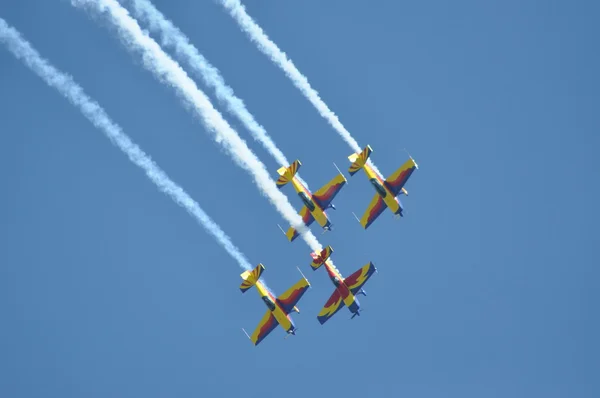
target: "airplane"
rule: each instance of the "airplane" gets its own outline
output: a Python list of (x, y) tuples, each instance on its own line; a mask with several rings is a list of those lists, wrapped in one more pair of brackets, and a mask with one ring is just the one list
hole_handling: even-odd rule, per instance
[(311, 286), (305, 276), (285, 292), (276, 298), (265, 287), (259, 279), (265, 269), (263, 264), (259, 263), (257, 267), (251, 271), (246, 271), (241, 274), (243, 281), (239, 289), (244, 293), (255, 285), (259, 295), (266, 305), (268, 309), (258, 325), (254, 332), (250, 335), (242, 328), (246, 335), (256, 347), (278, 324), (287, 332), (286, 339), (290, 335), (295, 335), (297, 329), (293, 321), (289, 315), (292, 311), (299, 313), (300, 311), (296, 305), (305, 292)]
[(347, 306), (352, 315), (351, 319), (360, 314), (360, 304), (356, 296), (360, 294), (367, 295), (363, 288), (364, 285), (374, 272), (378, 271), (372, 262), (370, 262), (346, 278), (343, 278), (339, 271), (332, 263), (329, 259), (333, 250), (331, 246), (328, 246), (319, 253), (315, 252), (310, 253), (314, 261), (311, 264), (312, 269), (316, 270), (324, 264), (327, 272), (335, 287), (335, 290), (317, 316), (318, 321), (323, 324), (328, 320), (343, 307)]
[[(325, 210), (330, 208), (335, 210), (335, 206), (331, 202), (347, 181), (341, 172), (330, 181), (313, 194), (303, 185), (296, 176), (296, 174), (302, 165), (299, 160), (295, 160), (289, 167), (282, 167), (277, 170), (280, 176), (276, 183), (280, 189), (288, 183), (291, 182), (304, 204), (299, 213), (302, 218), (304, 224), (308, 227), (315, 219), (321, 227), (326, 231), (331, 231), (333, 226), (329, 220)], [(290, 227), (287, 232), (284, 232), (290, 242), (295, 240), (299, 234), (295, 227)]]
[(415, 169), (418, 169), (418, 165), (410, 155), (409, 159), (385, 180), (380, 177), (367, 162), (372, 150), (369, 144), (361, 152), (352, 154), (348, 158), (352, 163), (348, 170), (352, 177), (356, 172), (362, 168), (365, 172), (369, 180), (375, 189), (376, 193), (364, 214), (360, 220), (355, 216), (365, 230), (367, 229), (384, 210), (387, 206), (394, 213), (396, 218), (403, 216), (403, 206), (396, 196), (402, 193), (408, 196), (408, 191), (403, 187)]

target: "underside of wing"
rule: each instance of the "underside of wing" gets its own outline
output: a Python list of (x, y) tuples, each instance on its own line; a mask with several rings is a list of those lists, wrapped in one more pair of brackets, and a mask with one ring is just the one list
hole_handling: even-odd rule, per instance
[[(303, 222), (306, 226), (310, 226), (314, 221), (314, 218), (311, 213), (309, 209), (305, 206), (303, 206), (299, 212), (299, 214), (301, 217)], [(294, 240), (298, 237), (299, 233), (298, 232), (295, 228), (291, 227), (290, 227), (286, 233), (286, 235), (289, 241), (293, 241)]]
[(346, 278), (345, 277), (344, 282), (351, 292), (356, 295), (371, 276), (376, 272), (376, 268), (372, 262), (370, 262), (364, 266)]
[(301, 297), (303, 296), (310, 286), (309, 281), (303, 278), (295, 284), (277, 298), (278, 303), (279, 303), (286, 314), (289, 314), (296, 307), (296, 309), (299, 313), (299, 311), (296, 306)]
[(255, 344), (253, 345), (258, 345), (271, 331), (277, 327), (278, 323), (270, 310), (267, 311), (254, 331), (250, 337), (250, 340)]
[(387, 206), (383, 199), (380, 195), (376, 193), (365, 212), (362, 217), (360, 221), (361, 225), (366, 229), (370, 226), (379, 215), (385, 210)]
[(344, 307), (344, 303), (340, 293), (337, 288), (335, 290), (326, 303), (318, 315), (317, 318), (320, 323), (323, 324), (342, 308)]
[(329, 182), (322, 187), (313, 194), (313, 199), (317, 201), (321, 208), (323, 209), (327, 208), (335, 197), (346, 183), (347, 181), (343, 174), (339, 174)]
[(389, 190), (396, 196), (404, 186), (411, 175), (417, 166), (412, 157), (401, 166), (384, 181)]

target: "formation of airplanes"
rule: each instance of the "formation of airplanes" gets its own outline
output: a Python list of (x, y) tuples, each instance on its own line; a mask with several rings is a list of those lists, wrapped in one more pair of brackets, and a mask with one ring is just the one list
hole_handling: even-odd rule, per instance
[[(361, 152), (352, 154), (348, 158), (351, 164), (348, 170), (351, 176), (362, 169), (375, 190), (375, 194), (361, 218), (355, 216), (364, 229), (368, 228), (388, 207), (395, 217), (403, 217), (403, 206), (397, 196), (408, 193), (404, 186), (418, 166), (412, 156), (386, 179), (382, 179), (368, 163), (373, 149), (368, 144)], [(245, 333), (254, 345), (258, 345), (265, 337), (279, 325), (287, 332), (286, 338), (295, 334), (297, 329), (290, 315), (291, 312), (299, 312), (297, 304), (311, 284), (300, 270), (303, 278), (278, 297), (274, 297), (261, 282), (260, 278), (265, 268), (263, 264), (259, 264), (254, 270), (242, 272), (241, 276), (243, 280), (240, 289), (243, 293), (254, 286), (267, 307), (267, 311), (252, 334)], [(360, 314), (360, 305), (357, 295), (367, 296), (363, 286), (377, 270), (371, 261), (344, 279), (330, 259), (333, 249), (330, 245), (319, 252), (311, 253), (312, 261), (310, 265), (314, 272), (323, 266), (335, 289), (316, 317), (321, 326), (345, 306), (352, 314), (351, 319)], [(276, 183), (279, 188), (291, 183), (303, 204), (299, 214), (307, 227), (316, 221), (324, 231), (332, 231), (332, 225), (326, 212), (327, 209), (335, 209), (332, 201), (347, 181), (341, 172), (313, 194), (308, 190), (296, 175), (302, 163), (296, 159), (291, 165), (277, 170), (279, 177)], [(285, 234), (289, 241), (294, 241), (300, 233), (291, 226)]]

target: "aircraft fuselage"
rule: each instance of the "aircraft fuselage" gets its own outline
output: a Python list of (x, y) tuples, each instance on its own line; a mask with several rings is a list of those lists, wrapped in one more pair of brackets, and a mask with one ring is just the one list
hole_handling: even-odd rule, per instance
[(260, 281), (256, 281), (256, 287), (259, 295), (267, 307), (271, 312), (280, 326), (289, 333), (293, 333), (296, 329), (295, 325), (293, 321), (289, 315), (285, 313), (277, 301), (268, 290), (264, 287)]
[(304, 192), (299, 192), (298, 194), (300, 198), (304, 204), (311, 212), (311, 213), (314, 212), (317, 206), (316, 205), (313, 201), (313, 200), (309, 198), (307, 194)]
[(345, 283), (344, 279), (337, 269), (333, 267), (328, 259), (324, 264), (326, 268), (328, 275), (332, 281), (335, 287), (339, 292), (341, 297), (345, 304), (352, 313), (357, 313), (360, 308), (360, 304), (358, 300)]
[(378, 175), (366, 164), (363, 168), (369, 180), (373, 186), (376, 192), (383, 200), (389, 209), (395, 214), (402, 215), (403, 208), (399, 200), (395, 196), (388, 188)]
[(328, 229), (331, 227), (331, 223), (328, 218), (325, 212), (312, 198), (312, 194), (295, 178), (291, 181), (295, 189), (303, 203), (307, 208), (310, 212), (317, 223), (323, 228)]

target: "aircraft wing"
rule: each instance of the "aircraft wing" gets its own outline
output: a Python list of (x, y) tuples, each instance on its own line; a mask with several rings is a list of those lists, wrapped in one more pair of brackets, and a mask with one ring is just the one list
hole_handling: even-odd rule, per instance
[(366, 230), (374, 221), (387, 207), (382, 197), (377, 193), (376, 193), (365, 212), (362, 217), (360, 221), (361, 224)]
[(344, 307), (344, 303), (340, 293), (338, 289), (335, 290), (326, 303), (318, 315), (317, 318), (321, 325), (323, 324), (342, 308)]
[(396, 197), (407, 181), (417, 166), (414, 160), (411, 158), (401, 166), (384, 181), (389, 190), (395, 195)]
[(345, 277), (344, 282), (351, 292), (355, 295), (362, 287), (376, 270), (375, 265), (371, 262), (370, 262), (364, 266), (346, 278)]
[(254, 331), (250, 337), (250, 340), (255, 344), (253, 345), (258, 345), (271, 331), (277, 327), (278, 323), (270, 310), (267, 311)]
[(315, 199), (321, 207), (323, 209), (327, 208), (327, 207), (345, 184), (347, 181), (343, 174), (339, 174), (329, 182), (322, 187), (313, 194), (313, 199)]
[[(310, 225), (314, 222), (314, 218), (311, 213), (309, 209), (305, 206), (303, 206), (299, 212), (300, 217), (301, 216), (302, 220), (306, 226)], [(290, 227), (286, 233), (286, 235), (290, 241), (292, 241), (297, 238), (299, 234), (295, 228), (291, 227)]]
[(286, 314), (289, 314), (296, 306), (296, 310), (298, 310), (296, 305), (300, 299), (308, 289), (310, 286), (309, 281), (303, 278), (295, 284), (277, 298), (278, 303), (279, 303)]

